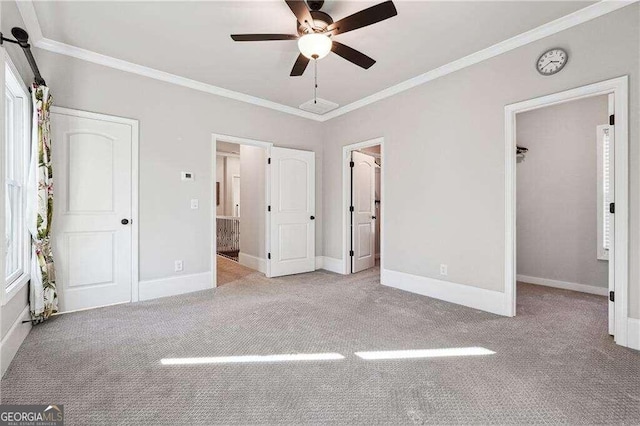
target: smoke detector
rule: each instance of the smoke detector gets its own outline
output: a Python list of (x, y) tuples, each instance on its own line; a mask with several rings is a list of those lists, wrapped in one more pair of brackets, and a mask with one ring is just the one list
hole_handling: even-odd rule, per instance
[(299, 108), (305, 111), (321, 115), (338, 108), (338, 104), (321, 98), (317, 98), (316, 102), (312, 99), (300, 105)]

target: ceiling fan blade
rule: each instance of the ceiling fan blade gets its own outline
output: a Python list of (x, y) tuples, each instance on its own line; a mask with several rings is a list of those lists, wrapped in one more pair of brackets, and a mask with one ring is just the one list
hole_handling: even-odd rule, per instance
[(235, 34), (230, 37), (235, 41), (262, 41), (285, 40), (298, 40), (298, 35), (278, 34)]
[(389, 0), (351, 15), (332, 24), (327, 27), (327, 31), (328, 31), (335, 35), (343, 33), (364, 27), (390, 18), (397, 15), (397, 11), (392, 1)]
[(332, 51), (343, 58), (365, 69), (367, 69), (374, 65), (376, 61), (368, 56), (350, 47), (340, 43), (333, 40), (332, 45)]
[(314, 22), (309, 9), (307, 6), (305, 1), (301, 0), (284, 0), (287, 4), (296, 17), (299, 23), (306, 26), (311, 29), (313, 28)]
[(290, 74), (290, 76), (302, 76), (310, 60), (305, 56), (303, 54), (299, 54), (298, 58), (297, 58), (292, 70)]

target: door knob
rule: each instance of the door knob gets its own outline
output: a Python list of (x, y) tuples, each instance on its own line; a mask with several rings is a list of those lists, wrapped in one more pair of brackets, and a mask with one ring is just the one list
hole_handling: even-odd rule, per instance
[(315, 216), (310, 216), (310, 219), (313, 220), (315, 219)]
[(121, 224), (125, 225), (129, 224), (129, 220), (127, 219), (122, 219), (121, 222)]

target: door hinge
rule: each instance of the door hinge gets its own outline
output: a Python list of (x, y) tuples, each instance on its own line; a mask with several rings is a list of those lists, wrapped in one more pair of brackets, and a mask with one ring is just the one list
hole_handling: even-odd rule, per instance
[(351, 258), (352, 257), (354, 256), (354, 251), (352, 250), (351, 249), (349, 254)]
[(267, 258), (270, 259), (271, 259), (271, 253), (268, 253)]
[(354, 212), (354, 206), (350, 206), (349, 209), (350, 212)]
[(614, 116), (613, 114), (609, 116), (609, 125), (615, 125), (615, 114)]
[(350, 161), (350, 164), (349, 164), (352, 169), (355, 165), (354, 161)]
[(267, 160), (267, 164), (271, 164), (271, 159), (270, 156)]
[(609, 300), (612, 302), (616, 301), (615, 300), (614, 291), (610, 291), (609, 294)]
[(615, 203), (610, 203), (609, 206), (609, 211), (611, 214), (615, 214)]
[(267, 208), (267, 211), (270, 212), (271, 211), (271, 207), (270, 204)]

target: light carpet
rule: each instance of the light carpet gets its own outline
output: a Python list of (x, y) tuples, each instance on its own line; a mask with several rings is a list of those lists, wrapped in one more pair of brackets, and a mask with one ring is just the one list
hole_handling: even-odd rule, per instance
[[(529, 285), (518, 286), (518, 317), (505, 318), (379, 285), (378, 268), (346, 277), (324, 271), (269, 280), (257, 272), (211, 291), (63, 315), (33, 328), (2, 381), (2, 404), (64, 403), (67, 425), (298, 424), (640, 424), (640, 353), (617, 346), (607, 334), (607, 301), (602, 297)], [(345, 359), (241, 364), (162, 365), (161, 360), (168, 358), (287, 354), (336, 353)], [(361, 351), (456, 348), (481, 347), (496, 353), (492, 355), (413, 359), (363, 360), (354, 354)]]

